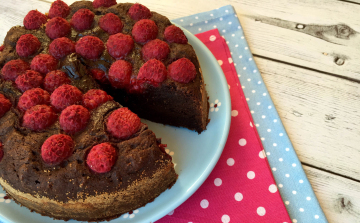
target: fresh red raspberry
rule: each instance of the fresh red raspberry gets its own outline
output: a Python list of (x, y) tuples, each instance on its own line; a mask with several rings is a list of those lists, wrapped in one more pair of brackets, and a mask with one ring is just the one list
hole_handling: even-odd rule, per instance
[(105, 7), (110, 7), (110, 6), (118, 4), (116, 2), (116, 0), (94, 0), (93, 2), (93, 6), (94, 8)]
[(145, 6), (141, 4), (137, 3), (134, 3), (130, 8), (128, 12), (129, 17), (137, 21), (143, 19), (148, 19), (152, 16), (150, 10)]
[(36, 105), (50, 105), (50, 94), (46, 91), (40, 88), (34, 88), (24, 92), (24, 93), (19, 99), (18, 105), (17, 105), (20, 110), (25, 111), (30, 108)]
[(116, 150), (111, 144), (107, 143), (101, 143), (91, 148), (91, 149), (87, 157), (87, 164), (92, 171), (99, 173), (104, 173), (109, 172), (114, 164), (115, 164), (117, 155), (116, 154)]
[(147, 61), (151, 59), (163, 60), (166, 59), (170, 51), (169, 45), (165, 42), (158, 39), (156, 39), (150, 41), (144, 45), (141, 51), (142, 52), (142, 56), (144, 61)]
[(99, 81), (104, 84), (108, 84), (109, 82), (108, 78), (107, 80), (106, 74), (103, 70), (95, 68), (93, 69), (91, 69), (90, 72), (91, 76), (95, 79)]
[(97, 37), (91, 36), (84, 36), (86, 37), (82, 37), (76, 44), (76, 52), (85, 58), (88, 59), (94, 60), (99, 58), (105, 49), (103, 42)]
[(160, 83), (164, 81), (166, 79), (167, 73), (165, 65), (160, 61), (155, 59), (152, 59), (148, 61), (140, 68), (137, 78), (137, 79), (149, 82), (153, 85), (156, 86)]
[(57, 120), (57, 116), (53, 109), (50, 107), (46, 105), (37, 105), (33, 107), (32, 107), (26, 111), (23, 117), (23, 126), (32, 130), (33, 131), (39, 131), (44, 130), (51, 126)]
[(3, 146), (1, 142), (0, 143), (0, 163), (4, 155), (3, 148)]
[(80, 105), (71, 105), (66, 108), (61, 112), (60, 117), (59, 119), (61, 128), (67, 133), (70, 134), (74, 134), (84, 129), (87, 125), (90, 118), (90, 112), (84, 107)]
[(0, 118), (4, 116), (10, 109), (12, 105), (9, 99), (7, 99), (4, 95), (0, 93)]
[(111, 35), (109, 38), (106, 44), (107, 48), (108, 51), (111, 56), (117, 59), (121, 59), (125, 57), (133, 48), (134, 46), (134, 42), (130, 35), (126, 35), (121, 33), (117, 33), (119, 34)]
[(129, 110), (128, 108), (123, 107), (118, 109), (111, 113), (106, 122), (107, 130), (111, 135), (119, 139), (125, 139), (131, 136), (135, 133), (140, 129), (141, 122), (139, 117), (134, 113)]
[(185, 44), (189, 41), (188, 40), (183, 31), (178, 27), (174, 25), (171, 25), (167, 27), (164, 32), (165, 40), (166, 40), (171, 43), (176, 43)]
[(36, 53), (40, 47), (41, 45), (40, 40), (39, 42), (38, 38), (31, 34), (24, 34), (26, 35), (22, 35), (17, 42), (16, 46), (16, 50), (17, 54), (21, 57), (27, 57), (32, 55)]
[(30, 65), (26, 62), (20, 59), (16, 59), (18, 60), (12, 60), (6, 63), (2, 69), (2, 71), (1, 69), (3, 79), (8, 80), (15, 81), (17, 77), (24, 73), (25, 73), (26, 70), (30, 70)]
[(65, 73), (60, 70), (56, 70), (48, 73), (46, 75), (44, 79), (44, 89), (48, 91), (48, 92), (52, 92), (57, 88), (62, 85), (71, 83), (71, 81), (68, 77), (66, 73)]
[(65, 18), (69, 15), (70, 11), (70, 7), (64, 2), (60, 0), (56, 0), (56, 1), (52, 3), (49, 12), (49, 18), (60, 17)]
[(30, 64), (31, 69), (40, 73), (44, 75), (53, 70), (56, 70), (58, 63), (58, 62), (53, 56), (46, 54), (40, 54), (36, 56), (35, 56), (31, 62), (31, 66)]
[(31, 70), (26, 70), (25, 73), (17, 77), (17, 78), (15, 81), (16, 84), (18, 88), (19, 89), (23, 92), (24, 92), (30, 89), (40, 87), (43, 81), (43, 78), (41, 74), (35, 71)]
[(54, 90), (55, 91), (51, 94), (50, 99), (51, 104), (57, 111), (61, 111), (67, 107), (71, 105), (78, 104), (80, 104), (82, 100), (82, 93), (79, 89), (74, 86), (70, 85), (63, 85)]
[(113, 97), (107, 94), (105, 91), (97, 89), (91, 89), (83, 95), (83, 105), (90, 110), (97, 108), (99, 106), (104, 103), (108, 101), (113, 100)]
[(158, 33), (158, 28), (154, 21), (147, 19), (143, 19), (135, 23), (132, 30), (132, 35), (136, 42), (143, 43), (149, 42), (148, 41), (156, 38)]
[(35, 29), (39, 29), (42, 25), (46, 23), (47, 19), (47, 17), (43, 14), (40, 12), (36, 10), (32, 10), (28, 12), (28, 13), (25, 17), (23, 21), (23, 23), (26, 29), (31, 30)]
[(109, 70), (108, 77), (109, 75), (109, 80), (112, 86), (116, 88), (124, 88), (128, 86), (129, 85), (132, 72), (132, 66), (129, 62), (122, 60), (118, 60), (112, 64)]
[(1, 45), (0, 48), (0, 52), (2, 52), (4, 50), (5, 46), (3, 45)]
[(60, 59), (70, 54), (75, 52), (75, 46), (74, 42), (69, 39), (65, 37), (60, 37), (62, 38), (58, 38), (51, 42), (51, 43), (49, 46), (49, 53), (57, 59)]
[(181, 83), (188, 83), (193, 80), (195, 79), (197, 73), (196, 70), (195, 66), (189, 59), (185, 58), (181, 58), (172, 63), (168, 66), (168, 75), (174, 80)]
[(112, 35), (118, 33), (120, 33), (123, 28), (123, 24), (119, 17), (112, 13), (107, 13), (107, 14), (100, 18), (99, 23), (100, 28), (107, 32), (108, 34)]
[(70, 136), (62, 134), (56, 134), (58, 135), (53, 135), (46, 140), (45, 141), (41, 148), (41, 155), (44, 162), (51, 165), (55, 165), (59, 164), (71, 156), (73, 152), (75, 143), (74, 142)]
[(92, 24), (93, 23), (95, 14), (93, 12), (88, 9), (83, 8), (81, 9), (80, 9), (72, 16), (71, 21), (71, 25), (78, 31), (83, 31), (88, 29), (91, 28)]
[(59, 37), (64, 37), (70, 34), (71, 28), (70, 24), (64, 18), (58, 17), (54, 17), (47, 22), (45, 31), (48, 37), (52, 39), (61, 38)]

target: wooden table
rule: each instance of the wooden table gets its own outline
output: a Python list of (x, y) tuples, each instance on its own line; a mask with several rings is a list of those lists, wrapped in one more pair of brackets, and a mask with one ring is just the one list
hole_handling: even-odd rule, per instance
[[(129, 0), (129, 2), (138, 2), (172, 19), (210, 10), (229, 4), (233, 5), (238, 15), (256, 62), (287, 131), (329, 222), (360, 223), (360, 32), (360, 0), (290, 0), (286, 1), (278, 0), (184, 0), (180, 1), (170, 0)], [(0, 39), (3, 40), (7, 32), (12, 26), (21, 25), (24, 17), (32, 8), (44, 12), (49, 10), (51, 0), (1, 0), (0, 15)], [(64, 0), (69, 4), (74, 0)]]

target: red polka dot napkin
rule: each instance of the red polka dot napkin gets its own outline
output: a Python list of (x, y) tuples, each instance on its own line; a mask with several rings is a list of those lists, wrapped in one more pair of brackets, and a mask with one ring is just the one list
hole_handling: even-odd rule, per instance
[(229, 49), (225, 41), (220, 35), (217, 29), (205, 32), (196, 35), (210, 50), (218, 61), (222, 68), (227, 80), (231, 97), (232, 109), (232, 117), (230, 130), (227, 142), (223, 152), (216, 166), (208, 178), (198, 190), (184, 203), (166, 216), (156, 222), (159, 223), (174, 223), (217, 222), (230, 223), (249, 222), (262, 223), (291, 222), (288, 214), (278, 191), (258, 135), (255, 127), (234, 66)]

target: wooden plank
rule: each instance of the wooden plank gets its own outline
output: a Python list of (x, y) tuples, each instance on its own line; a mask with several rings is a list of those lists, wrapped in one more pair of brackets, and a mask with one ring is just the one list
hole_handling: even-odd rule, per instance
[(360, 91), (359, 84), (354, 82), (308, 70), (255, 57), (256, 62), (289, 136), (301, 161), (316, 166), (350, 177), (360, 180), (360, 167), (359, 163), (360, 157), (359, 137), (360, 133), (360, 112)]
[(350, 180), (309, 167), (303, 166), (305, 171), (323, 210), (330, 223), (360, 223), (360, 183)]

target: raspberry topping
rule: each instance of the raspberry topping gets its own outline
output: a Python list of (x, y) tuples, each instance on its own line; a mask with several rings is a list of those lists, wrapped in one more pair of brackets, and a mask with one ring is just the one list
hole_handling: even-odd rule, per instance
[(51, 71), (56, 69), (58, 64), (58, 62), (53, 56), (46, 54), (40, 54), (36, 56), (35, 56), (31, 62), (31, 69), (40, 73), (44, 75)]
[(66, 36), (70, 34), (71, 28), (70, 24), (63, 18), (59, 17), (54, 17), (47, 22), (45, 31), (48, 37), (49, 37), (52, 39), (54, 39)]
[(49, 46), (49, 53), (57, 59), (60, 59), (70, 54), (75, 52), (75, 46), (74, 42), (69, 39), (65, 37), (60, 37), (62, 38), (58, 38), (53, 41), (52, 42)]
[(116, 88), (124, 88), (128, 85), (129, 85), (132, 72), (132, 66), (130, 63), (123, 60), (118, 60), (112, 64), (109, 70), (108, 77), (109, 75), (109, 80), (112, 86)]
[(108, 118), (106, 123), (107, 129), (108, 132), (113, 136), (120, 139), (125, 139), (131, 136), (139, 130), (141, 123), (140, 119), (135, 113), (131, 112), (128, 108), (123, 107), (118, 109), (111, 113), (111, 114)]
[(7, 80), (15, 81), (17, 77), (24, 73), (25, 73), (26, 70), (30, 70), (30, 65), (26, 62), (20, 59), (16, 59), (18, 60), (12, 60), (6, 63), (2, 69), (1, 71), (4, 79)]
[(31, 34), (24, 34), (26, 35), (22, 35), (17, 42), (16, 46), (16, 50), (17, 54), (21, 57), (27, 57), (32, 55), (36, 53), (40, 47), (41, 45), (40, 40), (39, 42), (38, 38)]
[(17, 105), (20, 110), (25, 111), (30, 108), (36, 105), (50, 105), (50, 94), (46, 91), (40, 88), (34, 88), (24, 92), (24, 93), (19, 99), (18, 105)]
[(43, 78), (41, 74), (35, 71), (31, 70), (26, 70), (25, 73), (17, 77), (17, 78), (15, 81), (16, 84), (18, 88), (19, 89), (23, 92), (24, 92), (30, 89), (40, 87), (43, 81)]
[(84, 36), (86, 37), (82, 37), (76, 44), (76, 52), (85, 58), (94, 60), (99, 58), (103, 52), (105, 48), (103, 43), (99, 38), (92, 36)]
[(83, 105), (87, 108), (91, 110), (96, 108), (102, 104), (108, 101), (113, 100), (113, 97), (112, 97), (105, 92), (105, 91), (97, 89), (92, 89), (83, 95)]
[(68, 16), (70, 12), (70, 7), (64, 2), (60, 0), (56, 0), (56, 1), (52, 3), (49, 12), (49, 17), (52, 18), (56, 17), (60, 17), (64, 18)]
[(144, 60), (147, 61), (151, 59), (163, 60), (167, 58), (168, 54), (170, 53), (170, 49), (168, 44), (163, 41), (159, 40), (160, 39), (156, 39), (150, 41), (144, 45), (141, 51)]
[(111, 35), (121, 32), (122, 28), (123, 28), (123, 24), (119, 17), (112, 13), (107, 13), (107, 14), (100, 18), (99, 23), (100, 28), (102, 29)]
[(150, 82), (152, 85), (157, 86), (157, 84), (161, 83), (162, 82), (166, 79), (167, 73), (165, 65), (160, 61), (155, 59), (152, 59), (148, 61), (140, 68), (137, 78), (138, 80), (142, 80)]
[(74, 86), (70, 85), (63, 85), (54, 90), (50, 97), (51, 104), (56, 110), (60, 111), (71, 105), (78, 104), (80, 104), (82, 100), (82, 94), (80, 90)]
[(86, 30), (90, 28), (94, 20), (94, 13), (88, 9), (83, 8), (81, 9), (80, 9), (72, 16), (71, 21), (71, 25), (78, 31), (82, 31)]
[(193, 80), (196, 76), (197, 72), (196, 71), (195, 65), (188, 59), (186, 58), (182, 58), (177, 60), (168, 66), (168, 75), (174, 80), (181, 83), (188, 83)]
[(164, 35), (166, 40), (171, 43), (176, 43), (185, 44), (188, 42), (187, 38), (182, 30), (178, 27), (174, 25), (169, 25), (165, 30)]
[(113, 5), (117, 4), (116, 1), (117, 0), (94, 0), (93, 2), (93, 6), (94, 8), (103, 7), (109, 7)]
[(44, 79), (44, 89), (48, 91), (48, 92), (52, 92), (57, 88), (62, 85), (71, 83), (71, 81), (65, 73), (59, 70), (55, 70), (48, 73), (46, 75)]
[(84, 129), (87, 125), (88, 122), (90, 118), (90, 112), (84, 107), (80, 105), (71, 105), (62, 111), (59, 119), (61, 128), (67, 133), (69, 134), (73, 134)]
[(51, 165), (55, 165), (59, 164), (66, 159), (71, 156), (72, 153), (74, 148), (74, 143), (71, 137), (67, 135), (62, 134), (58, 134), (50, 137), (45, 141), (41, 148), (41, 155), (44, 162)]
[(4, 95), (0, 93), (0, 118), (4, 116), (10, 109), (12, 105), (9, 99), (7, 99)]
[(121, 59), (125, 57), (133, 48), (134, 46), (134, 42), (131, 36), (120, 33), (114, 35), (111, 35), (109, 38), (106, 44), (109, 54), (113, 57), (117, 59)]
[(92, 171), (99, 173), (104, 173), (109, 172), (116, 161), (116, 152), (115, 148), (108, 143), (101, 143), (91, 148), (91, 149), (87, 157), (87, 164)]
[(151, 17), (151, 13), (149, 9), (145, 6), (138, 3), (134, 3), (130, 8), (128, 12), (128, 14), (132, 19), (137, 21), (143, 19), (149, 19)]
[(95, 69), (91, 69), (90, 72), (91, 76), (95, 79), (99, 81), (104, 84), (107, 84), (109, 82), (104, 71), (103, 70), (94, 68)]
[(28, 13), (25, 17), (23, 21), (23, 23), (26, 29), (31, 30), (40, 28), (43, 25), (41, 24), (45, 24), (47, 20), (47, 17), (43, 14), (36, 10), (32, 10), (28, 12)]
[(134, 37), (135, 41), (141, 43), (145, 43), (148, 41), (156, 38), (158, 33), (158, 28), (154, 21), (148, 19), (144, 19), (135, 23), (132, 30), (132, 36)]
[(53, 109), (50, 107), (46, 105), (37, 105), (33, 107), (32, 107), (26, 111), (23, 117), (23, 126), (30, 129), (34, 131), (39, 131), (44, 130), (51, 126), (57, 120), (57, 116)]

